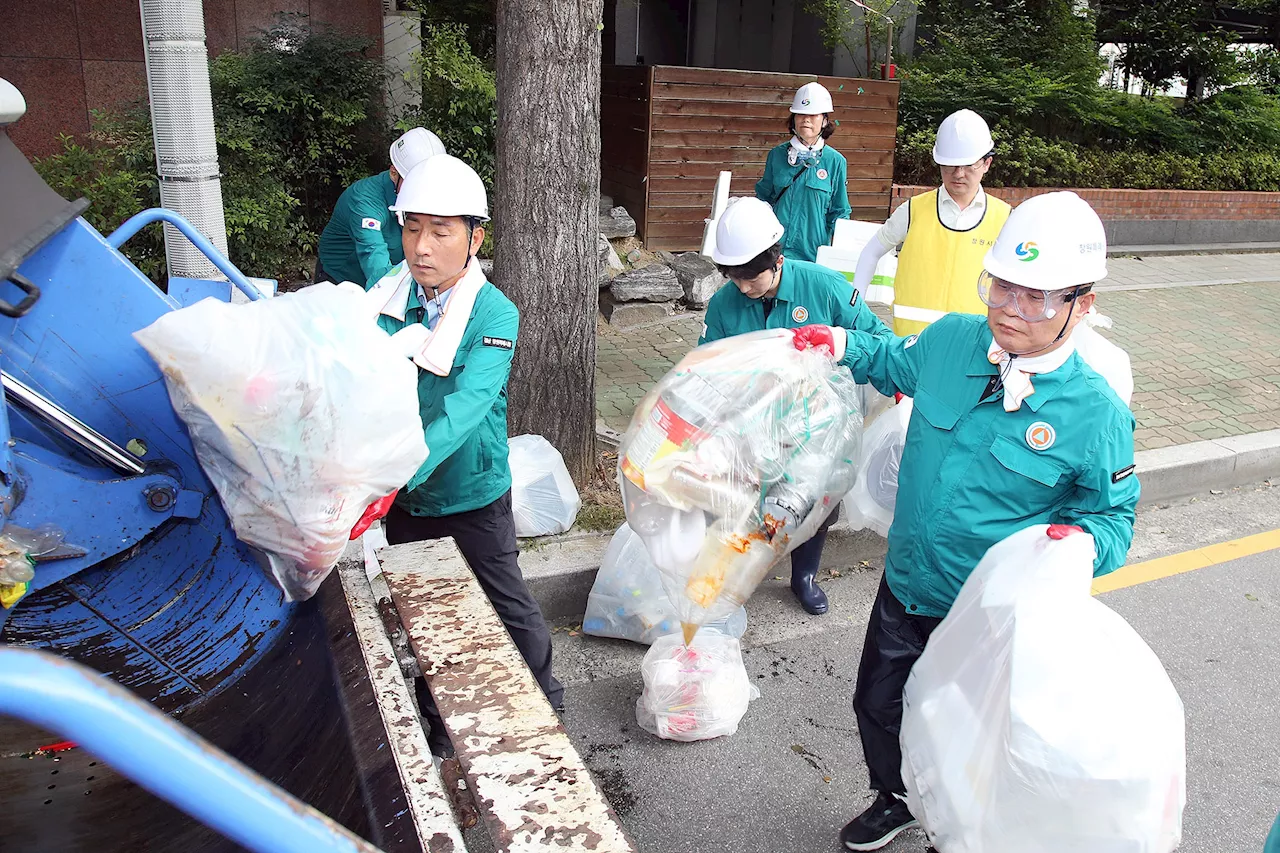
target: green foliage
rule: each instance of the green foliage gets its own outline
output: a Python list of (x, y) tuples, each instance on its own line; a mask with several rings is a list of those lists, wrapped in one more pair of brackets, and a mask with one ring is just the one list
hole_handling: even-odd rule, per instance
[[(993, 186), (1062, 186), (1252, 190), (1275, 190), (1280, 149), (1280, 61), (1271, 50), (1259, 51), (1236, 69), (1210, 68), (1214, 50), (1190, 51), (1197, 33), (1179, 33), (1175, 74), (1186, 74), (1189, 69), (1218, 84), (1250, 73), (1258, 85), (1237, 85), (1186, 105), (1169, 98), (1142, 98), (1098, 86), (1103, 64), (1096, 54), (1096, 20), (1065, 0), (996, 3), (985, 0), (943, 0), (926, 8), (931, 34), (904, 74), (899, 105), (900, 128), (895, 179), (905, 182), (935, 184), (939, 177), (930, 153), (937, 124), (950, 112), (965, 107), (978, 111), (992, 125), (997, 154), (986, 182)], [(1162, 0), (1158, 5), (1195, 22), (1195, 1)], [(1107, 2), (1102, 25), (1114, 29), (1116, 9), (1124, 3)], [(1146, 22), (1145, 13), (1135, 9), (1132, 17)]]
[(1230, 48), (1238, 38), (1232, 33), (1211, 23), (1217, 18), (1218, 3), (1208, 0), (1105, 0), (1102, 6), (1100, 25), (1108, 40), (1125, 45), (1118, 64), (1153, 89), (1165, 88), (1178, 77), (1188, 80), (1189, 99), (1198, 99), (1204, 90), (1232, 85), (1243, 79), (1246, 68), (1241, 56)]
[(462, 25), (457, 23), (423, 24), (423, 50), (417, 59), (417, 69), (421, 76), (423, 100), (421, 109), (409, 112), (397, 122), (397, 128), (403, 130), (420, 125), (430, 129), (440, 137), (449, 153), (465, 161), (477, 171), (492, 194), (495, 174), (495, 144), (497, 120), (496, 79), (492, 65), (473, 52)]
[[(369, 42), (323, 30), (308, 32), (294, 19), (282, 19), (247, 51), (224, 53), (209, 63), (229, 255), (247, 274), (274, 277), (285, 283), (310, 274), (307, 261), (341, 191), (355, 180), (385, 168), (387, 134), (374, 110), (380, 102), (381, 66), (365, 54)], [(135, 212), (159, 205), (150, 119), (145, 107), (116, 115), (95, 114), (88, 146), (64, 138), (64, 152), (37, 162), (37, 168), (54, 189), (68, 197), (85, 196), (92, 202), (86, 218), (101, 231), (109, 232)], [(125, 247), (126, 253), (152, 280), (161, 281), (165, 272), (162, 229), (153, 226), (135, 237)]]
[[(367, 54), (374, 45), (364, 37), (342, 35), (324, 27), (309, 31), (300, 16), (282, 16), (247, 51), (222, 53), (211, 63), (210, 74), (217, 124), (230, 160), (223, 164), (224, 173), (242, 169), (246, 180), (253, 180), (265, 170), (274, 174), (297, 203), (312, 245), (326, 223), (339, 194), (354, 181), (387, 167), (384, 123), (378, 113), (384, 74), (380, 62)], [(288, 205), (278, 192), (253, 206), (261, 217)], [(268, 158), (255, 157), (255, 149), (267, 152)]]
[[(35, 168), (49, 186), (68, 199), (87, 198), (91, 203), (84, 216), (100, 233), (109, 234), (130, 217), (141, 210), (159, 205), (159, 193), (154, 164), (154, 152), (149, 117), (143, 108), (116, 115), (94, 112), (88, 145), (82, 145), (69, 136), (62, 135), (63, 152), (33, 161)], [(124, 245), (124, 253), (140, 270), (154, 280), (160, 281), (166, 269), (162, 230), (158, 227), (146, 229)]]
[[(868, 67), (858, 69), (859, 74), (866, 77), (879, 76), (875, 73), (877, 64), (885, 61), (889, 34), (889, 19), (899, 26), (917, 12), (916, 0), (859, 0), (860, 5), (856, 6), (848, 0), (805, 0), (803, 9), (820, 21), (820, 34), (826, 47), (833, 50), (843, 47), (856, 64), (857, 58), (866, 52), (867, 40), (872, 44)], [(868, 7), (872, 13), (867, 14), (862, 7)]]

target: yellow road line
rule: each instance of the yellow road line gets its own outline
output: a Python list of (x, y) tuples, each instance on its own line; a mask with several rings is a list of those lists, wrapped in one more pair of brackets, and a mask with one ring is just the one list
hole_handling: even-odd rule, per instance
[(1133, 586), (1144, 583), (1280, 548), (1280, 529), (1267, 532), (1126, 566), (1093, 582), (1092, 591), (1095, 595)]

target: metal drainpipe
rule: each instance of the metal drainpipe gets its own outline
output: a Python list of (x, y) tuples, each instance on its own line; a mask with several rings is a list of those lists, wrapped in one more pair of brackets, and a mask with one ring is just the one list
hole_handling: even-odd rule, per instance
[[(201, 0), (140, 0), (146, 66), (161, 204), (186, 218), (226, 256), (227, 241), (218, 165), (202, 4)], [(164, 227), (169, 275), (205, 279), (225, 278), (208, 259), (168, 223)]]

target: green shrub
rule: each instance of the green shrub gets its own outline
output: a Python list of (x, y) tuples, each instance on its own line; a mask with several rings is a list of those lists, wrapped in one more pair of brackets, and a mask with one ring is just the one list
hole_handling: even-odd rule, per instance
[[(269, 172), (284, 186), (285, 194), (294, 199), (305, 226), (300, 233), (304, 250), (312, 250), (341, 192), (354, 181), (386, 168), (388, 138), (383, 118), (378, 114), (384, 78), (381, 63), (369, 55), (373, 43), (363, 37), (341, 35), (328, 28), (307, 29), (300, 16), (284, 15), (246, 51), (222, 53), (210, 63), (210, 79), (221, 144), (228, 154), (223, 173), (239, 172), (232, 181), (249, 183)], [(282, 213), (290, 205), (275, 186), (244, 211), (249, 219)]]
[(423, 96), (422, 109), (410, 111), (396, 123), (399, 130), (421, 125), (431, 130), (440, 137), (449, 153), (465, 161), (477, 171), (493, 195), (497, 115), (495, 74), (491, 66), (473, 53), (463, 26), (457, 23), (428, 24), (423, 25), (423, 49), (417, 60), (417, 68), (421, 77)]
[[(63, 149), (60, 153), (32, 161), (36, 169), (50, 187), (68, 199), (87, 198), (91, 204), (83, 216), (103, 235), (109, 234), (130, 217), (142, 210), (159, 205), (158, 183), (154, 165), (154, 151), (149, 118), (144, 109), (134, 109), (120, 114), (93, 113), (92, 129), (88, 136), (89, 145), (82, 145), (66, 134), (61, 137)], [(161, 281), (165, 271), (165, 256), (162, 229), (146, 228), (125, 245), (124, 253), (145, 274), (155, 281)]]
[[(381, 63), (366, 56), (367, 40), (338, 35), (329, 30), (305, 31), (294, 19), (282, 19), (247, 51), (223, 53), (209, 64), (229, 256), (246, 274), (273, 277), (285, 283), (310, 274), (307, 262), (342, 190), (357, 179), (386, 168), (388, 134), (374, 108), (381, 102)], [(85, 196), (92, 203), (85, 217), (106, 234), (134, 213), (159, 204), (150, 118), (145, 106), (116, 114), (96, 114), (86, 146), (66, 137), (62, 153), (35, 162), (38, 170), (55, 190), (70, 198)], [(126, 253), (152, 280), (161, 281), (165, 271), (162, 229), (153, 227), (134, 237), (125, 247)]]

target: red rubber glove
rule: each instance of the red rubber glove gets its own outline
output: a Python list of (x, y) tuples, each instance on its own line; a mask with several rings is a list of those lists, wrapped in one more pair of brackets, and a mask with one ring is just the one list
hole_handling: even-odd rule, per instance
[(350, 540), (355, 540), (365, 533), (372, 525), (376, 521), (386, 516), (393, 504), (399, 490), (392, 493), (371, 503), (366, 509), (359, 520), (353, 528), (350, 535)]
[(1057, 540), (1061, 540), (1075, 533), (1083, 533), (1085, 532), (1081, 527), (1074, 525), (1052, 524), (1048, 527), (1047, 534), (1050, 539)]
[(825, 325), (809, 325), (792, 330), (793, 342), (797, 350), (803, 351), (811, 348), (818, 349), (825, 348), (828, 354), (835, 354), (837, 345), (835, 339), (836, 331), (833, 327)]

